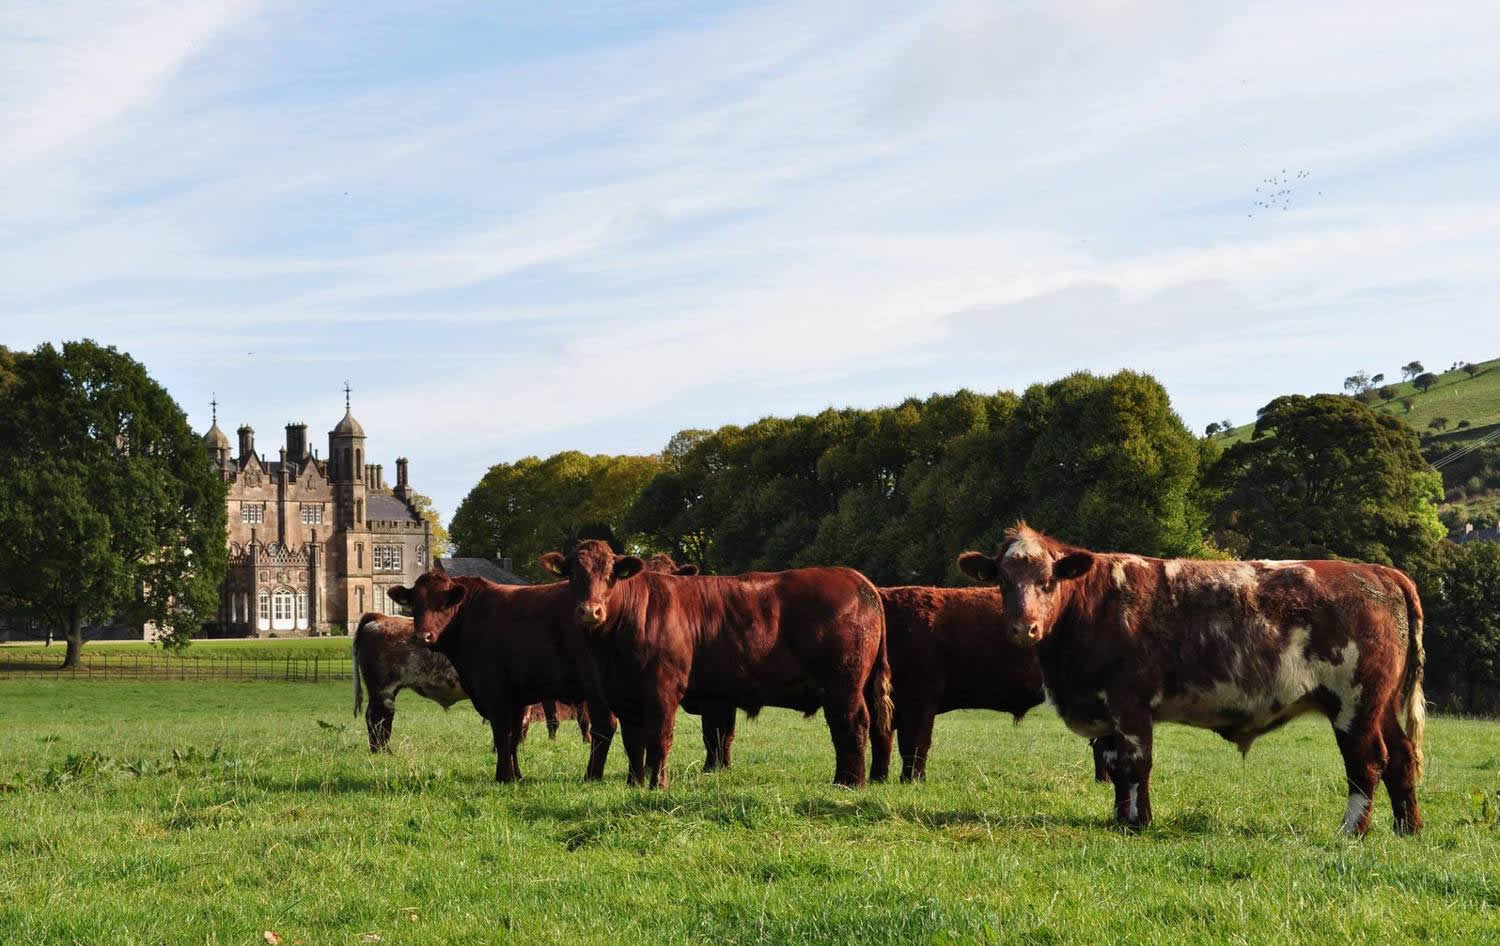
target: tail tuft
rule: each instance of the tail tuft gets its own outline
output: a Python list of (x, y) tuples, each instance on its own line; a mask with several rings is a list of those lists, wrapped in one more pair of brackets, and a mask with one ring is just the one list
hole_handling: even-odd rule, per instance
[(1408, 624), (1408, 643), (1403, 688), (1405, 695), (1404, 703), (1405, 729), (1408, 738), (1411, 742), (1416, 781), (1421, 782), (1425, 768), (1425, 755), (1424, 751), (1426, 708), (1423, 684), (1425, 661), (1423, 608), (1414, 582), (1403, 572), (1396, 571), (1406, 600)]

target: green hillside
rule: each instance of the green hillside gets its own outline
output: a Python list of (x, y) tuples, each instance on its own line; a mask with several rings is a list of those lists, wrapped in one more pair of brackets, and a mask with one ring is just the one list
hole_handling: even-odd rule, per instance
[[(1409, 381), (1387, 384), (1393, 396), (1386, 400), (1373, 391), (1364, 397), (1375, 410), (1400, 418), (1417, 430), (1423, 439), (1423, 451), (1429, 461), (1439, 467), (1444, 476), (1445, 502), (1440, 512), (1445, 522), (1455, 528), (1470, 520), (1481, 525), (1493, 525), (1500, 516), (1500, 437), (1477, 451), (1443, 462), (1455, 453), (1500, 430), (1500, 358), (1474, 364), (1478, 370), (1473, 374), (1461, 369), (1435, 373), (1439, 380), (1425, 393)], [(1217, 441), (1225, 446), (1248, 439), (1255, 429), (1253, 422), (1219, 435)], [(1433, 422), (1442, 418), (1447, 423), (1440, 429), (1433, 428)]]

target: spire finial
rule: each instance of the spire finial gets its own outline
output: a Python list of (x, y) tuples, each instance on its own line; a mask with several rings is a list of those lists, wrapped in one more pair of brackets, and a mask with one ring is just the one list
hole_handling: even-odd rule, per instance
[(217, 408), (216, 391), (212, 396), (211, 404), (213, 423), (216, 427), (217, 421)]
[(351, 389), (347, 379), (343, 389), (346, 396), (346, 413), (350, 411), (350, 393)]

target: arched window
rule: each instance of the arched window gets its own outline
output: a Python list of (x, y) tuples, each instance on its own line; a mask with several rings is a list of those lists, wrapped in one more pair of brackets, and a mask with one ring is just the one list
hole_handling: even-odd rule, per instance
[(351, 451), (348, 447), (343, 450), (343, 462), (340, 467), (343, 479), (352, 479), (353, 468), (351, 464)]
[(297, 627), (304, 630), (308, 628), (308, 597), (306, 591), (297, 593), (296, 602), (296, 619)]
[(272, 628), (276, 630), (291, 630), (294, 626), (294, 597), (290, 590), (278, 589), (272, 597)]
[(357, 476), (362, 476), (362, 451), (356, 448), (354, 455), (354, 469)]
[(257, 624), (259, 629), (264, 630), (270, 630), (271, 609), (270, 596), (268, 591), (263, 590), (258, 593), (258, 619)]

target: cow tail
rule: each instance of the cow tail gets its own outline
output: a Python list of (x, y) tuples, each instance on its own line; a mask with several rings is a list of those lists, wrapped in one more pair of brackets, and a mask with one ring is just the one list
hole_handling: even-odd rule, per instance
[(361, 684), (362, 671), (360, 659), (360, 638), (365, 623), (361, 621), (352, 637), (352, 669), (354, 704), (354, 716), (357, 720), (361, 710), (363, 699)]
[(888, 657), (884, 608), (879, 606), (877, 597), (877, 612), (880, 618), (880, 630), (879, 645), (875, 662), (866, 685), (866, 702), (872, 715), (871, 724), (876, 734), (887, 743), (893, 738), (894, 707), (892, 696), (891, 673)]
[(1406, 603), (1408, 623), (1408, 643), (1403, 687), (1404, 697), (1405, 732), (1411, 742), (1416, 781), (1421, 781), (1424, 772), (1425, 762), (1424, 747), (1426, 708), (1423, 686), (1425, 655), (1423, 639), (1424, 629), (1424, 613), (1416, 587), (1408, 575), (1398, 572)]

